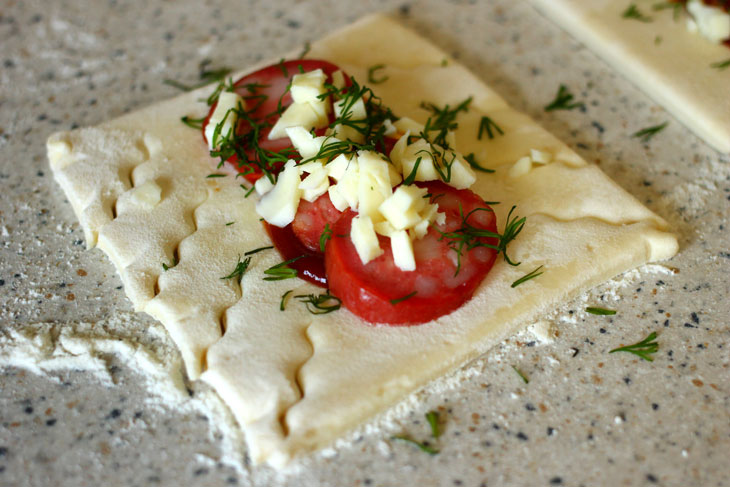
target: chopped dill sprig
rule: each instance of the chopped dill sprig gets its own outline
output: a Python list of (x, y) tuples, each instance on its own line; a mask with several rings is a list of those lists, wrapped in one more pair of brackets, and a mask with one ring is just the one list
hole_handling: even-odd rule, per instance
[[(446, 149), (450, 149), (447, 139), (448, 133), (457, 129), (459, 124), (455, 121), (459, 113), (464, 112), (468, 112), (470, 103), (472, 102), (472, 97), (469, 97), (452, 109), (447, 103), (442, 109), (432, 103), (422, 102), (420, 106), (424, 109), (429, 111), (434, 115), (427, 119), (424, 130), (421, 136), (432, 144), (436, 144)], [(437, 135), (430, 135), (433, 131)]]
[(391, 437), (391, 439), (406, 442), (411, 444), (417, 447), (422, 451), (431, 455), (435, 455), (439, 453), (439, 450), (436, 449), (424, 442), (419, 442), (407, 436), (401, 435), (396, 435)]
[(293, 296), (298, 300), (306, 305), (307, 310), (312, 314), (318, 315), (321, 314), (326, 314), (340, 309), (342, 302), (340, 299), (328, 293), (324, 293), (317, 295), (313, 294), (303, 295), (299, 295)]
[(617, 312), (614, 310), (597, 307), (586, 307), (585, 310), (588, 313), (601, 316), (606, 316), (615, 315)]
[(516, 372), (526, 385), (527, 384), (529, 383), (529, 380), (527, 376), (516, 367), (513, 365), (512, 364), (512, 369)]
[(249, 266), (251, 261), (251, 257), (248, 257), (242, 261), (239, 256), (238, 261), (234, 270), (228, 275), (220, 278), (221, 280), (227, 279), (231, 279), (236, 278), (239, 285), (243, 276), (247, 270)]
[(525, 282), (541, 275), (545, 271), (540, 270), (544, 267), (541, 265), (524, 276), (516, 280), (511, 284), (511, 288), (514, 288)]
[(674, 2), (668, 1), (666, 2), (662, 2), (652, 5), (652, 10), (657, 11), (661, 11), (667, 9), (673, 9), (673, 17), (674, 21), (679, 21), (683, 6), (682, 2)]
[(722, 70), (727, 69), (730, 65), (730, 59), (726, 59), (728, 60), (712, 63), (711, 62), (710, 67), (715, 69)]
[(200, 66), (199, 76), (200, 80), (198, 83), (191, 85), (187, 85), (171, 79), (167, 79), (163, 80), (163, 83), (183, 91), (191, 91), (215, 82), (219, 82), (229, 74), (231, 73), (232, 69), (227, 67), (224, 67), (210, 70), (205, 67), (211, 62), (209, 61), (204, 61)]
[(647, 143), (652, 137), (661, 131), (667, 126), (669, 122), (668, 121), (658, 125), (645, 128), (638, 131), (631, 135), (633, 136), (631, 137), (640, 138), (643, 143)]
[(386, 75), (378, 78), (376, 78), (376, 72), (381, 70), (385, 68), (385, 64), (376, 64), (378, 65), (371, 66), (368, 70), (368, 82), (372, 84), (379, 84), (384, 82), (388, 80), (389, 76)]
[(464, 156), (464, 160), (475, 170), (487, 173), (493, 173), (496, 171), (493, 169), (486, 168), (480, 165), (476, 161), (476, 157), (474, 153), (470, 153)]
[[(436, 229), (441, 235), (438, 240), (446, 239), (449, 247), (457, 253), (457, 265), (455, 275), (459, 273), (461, 266), (461, 258), (464, 252), (477, 247), (484, 247), (493, 249), (502, 254), (504, 259), (509, 265), (516, 266), (520, 264), (512, 261), (507, 254), (507, 246), (522, 230), (526, 221), (526, 217), (511, 216), (517, 206), (513, 206), (508, 214), (505, 228), (502, 234), (476, 227), (468, 223), (469, 216), (478, 211), (492, 212), (491, 208), (485, 207), (477, 207), (465, 215), (460, 207), (461, 227), (453, 231), (447, 232)], [(492, 238), (497, 239), (497, 244), (483, 242), (481, 238)]]
[(206, 176), (207, 179), (220, 178), (228, 176), (225, 174), (217, 173), (213, 173)]
[(189, 127), (196, 129), (202, 129), (203, 123), (206, 117), (202, 117), (197, 119), (189, 117), (190, 116), (184, 116), (180, 118), (182, 122)]
[(436, 439), (440, 436), (439, 419), (439, 413), (436, 411), (429, 411), (425, 416), (427, 421), (429, 424), (431, 429), (431, 433), (432, 437)]
[(573, 102), (574, 96), (568, 89), (566, 85), (560, 83), (559, 89), (554, 99), (551, 103), (544, 107), (544, 111), (548, 112), (556, 110), (572, 110), (572, 109), (585, 107), (584, 102)]
[(496, 136), (492, 130), (493, 129), (500, 135), (504, 135), (503, 131), (490, 117), (486, 116), (482, 116), (480, 122), (478, 133), (478, 140), (481, 140), (483, 135), (485, 132), (490, 140)]
[(391, 305), (396, 305), (415, 296), (417, 294), (417, 290), (412, 292), (402, 297), (390, 300)]
[(636, 5), (632, 3), (626, 9), (622, 14), (622, 18), (627, 19), (632, 19), (637, 20), (643, 22), (650, 22), (652, 21), (651, 17), (646, 16), (640, 11)]
[(175, 257), (174, 256), (170, 265), (168, 265), (163, 262), (162, 265), (162, 267), (165, 272), (172, 268), (174, 268), (178, 263), (178, 259)]
[(332, 238), (332, 230), (329, 224), (330, 223), (326, 223), (323, 231), (319, 239), (319, 245), (320, 251), (324, 253), (327, 241)]
[(294, 291), (292, 290), (288, 290), (282, 295), (279, 307), (280, 311), (285, 311), (285, 307), (288, 296)]
[(290, 264), (305, 256), (302, 255), (277, 264), (263, 271), (266, 276), (262, 280), (271, 281), (275, 281), (293, 278), (298, 276), (297, 270), (289, 267)]
[(265, 247), (260, 247), (246, 252), (245, 251), (244, 256), (248, 256), (253, 255), (262, 251), (269, 250), (274, 248), (274, 246), (263, 246)]
[(306, 41), (303, 47), (303, 50), (299, 53), (298, 58), (298, 59), (302, 59), (309, 53), (311, 49), (311, 45), (309, 41)]
[(647, 361), (653, 362), (653, 358), (651, 354), (657, 353), (659, 344), (654, 340), (658, 337), (656, 332), (653, 332), (639, 342), (634, 344), (613, 349), (608, 353), (621, 352), (628, 352), (634, 354)]

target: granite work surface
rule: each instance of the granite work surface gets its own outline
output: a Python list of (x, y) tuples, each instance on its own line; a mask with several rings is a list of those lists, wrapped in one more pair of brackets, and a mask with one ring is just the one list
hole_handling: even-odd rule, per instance
[[(730, 158), (712, 150), (631, 84), (525, 3), (518, 1), (449, 2), (159, 1), (34, 1), (0, 2), (0, 236), (0, 432), (0, 486), (149, 485), (303, 485), (364, 486), (407, 485), (728, 486), (727, 460), (730, 449), (730, 292), (730, 249), (727, 226), (730, 209)], [(205, 384), (187, 384), (180, 372), (180, 360), (162, 328), (147, 317), (133, 313), (111, 264), (99, 250), (88, 251), (69, 203), (51, 177), (43, 142), (54, 131), (95, 124), (179, 93), (166, 79), (195, 85), (203, 68), (242, 67), (291, 51), (371, 11), (387, 11), (446, 50), (497, 90), (510, 104), (532, 116), (666, 220), (679, 236), (681, 251), (672, 261), (635, 270), (574, 300), (464, 368), (426, 388), (325, 451), (301, 459), (285, 473), (250, 466), (229, 414)], [(428, 441), (441, 452), (432, 456), (391, 437), (401, 433), (423, 441), (431, 436), (424, 414), (438, 410), (442, 436)], [(608, 350), (641, 340), (655, 330), (660, 345), (653, 362)], [(586, 105), (573, 111), (543, 111), (563, 83)], [(667, 127), (647, 142), (631, 136), (635, 131), (669, 121)], [(613, 317), (585, 313), (586, 305), (618, 310)]]

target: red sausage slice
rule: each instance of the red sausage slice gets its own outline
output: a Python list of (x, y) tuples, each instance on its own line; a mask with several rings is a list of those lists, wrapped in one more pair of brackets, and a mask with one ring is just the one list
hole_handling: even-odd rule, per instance
[[(326, 246), (325, 265), (330, 292), (339, 297), (350, 311), (368, 322), (398, 325), (412, 325), (426, 322), (451, 312), (470, 299), (476, 289), (493, 265), (497, 255), (497, 250), (481, 246), (468, 250), (464, 247), (457, 273), (458, 255), (449, 245), (457, 242), (443, 237), (440, 232), (454, 232), (463, 226), (462, 215), (469, 215), (466, 222), (474, 227), (496, 233), (497, 229), (495, 215), (478, 195), (469, 190), (458, 190), (440, 182), (429, 182), (419, 186), (426, 187), (431, 195), (431, 201), (439, 203), (439, 211), (446, 214), (445, 224), (431, 227), (424, 238), (414, 241), (416, 271), (403, 271), (394, 264), (389, 238), (379, 236), (380, 244), (385, 253), (367, 264), (363, 265), (349, 236), (352, 219), (356, 214), (348, 209), (333, 227), (333, 236)], [(497, 238), (478, 238), (479, 243), (497, 245)]]

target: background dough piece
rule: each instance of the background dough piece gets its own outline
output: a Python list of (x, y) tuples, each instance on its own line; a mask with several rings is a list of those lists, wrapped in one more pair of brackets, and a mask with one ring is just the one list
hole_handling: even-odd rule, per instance
[[(652, 9), (655, 1), (642, 0), (633, 2), (612, 0), (530, 0), (540, 11), (589, 47), (671, 113), (682, 123), (716, 149), (723, 152), (730, 152), (730, 70), (713, 69), (710, 65), (730, 58), (730, 50), (726, 46), (713, 44), (698, 34), (692, 33), (687, 29), (684, 15), (675, 22), (671, 9), (657, 12)], [(643, 13), (653, 19), (650, 23), (623, 18), (622, 14), (633, 3)]]
[[(234, 177), (207, 179), (205, 175), (214, 171), (215, 161), (208, 157), (199, 133), (180, 124), (181, 115), (202, 116), (207, 108), (198, 101), (212, 88), (201, 89), (108, 123), (92, 137), (81, 136), (67, 163), (53, 167), (76, 211), (105, 202), (98, 188), (114, 187), (121, 200), (134, 181), (111, 177), (108, 182), (87, 177), (74, 179), (74, 154), (91, 152), (100, 139), (115, 147), (107, 154), (96, 154), (98, 164), (148, 180), (160, 177), (145, 160), (151, 157), (167, 161), (174, 167), (160, 202), (149, 211), (151, 223), (179, 203), (177, 215), (192, 214), (191, 232), (178, 242), (148, 242), (135, 252), (127, 252), (129, 238), (111, 230), (117, 223), (109, 218), (93, 228), (105, 237), (105, 248), (115, 265), (126, 265), (125, 286), (144, 287), (150, 276), (131, 270), (161, 268), (160, 255), (177, 244), (178, 265), (159, 275), (155, 297), (140, 306), (163, 323), (181, 350), (190, 378), (201, 374), (223, 397), (245, 432), (253, 460), (281, 465), (293, 456), (324, 445), (444, 372), (476, 356), (555, 304), (595, 284), (645, 262), (669, 258), (677, 251), (676, 239), (665, 230), (667, 225), (595, 168), (587, 165), (576, 154), (525, 116), (513, 111), (490, 89), (457, 63), (442, 66), (443, 52), (386, 17), (376, 16), (364, 19), (312, 45), (310, 56), (335, 62), (358, 80), (365, 81), (370, 65), (384, 64), (391, 79), (372, 88), (397, 114), (423, 120), (428, 114), (418, 106), (425, 100), (441, 106), (473, 97), (472, 109), (457, 133), (459, 142), (482, 151), (486, 165), (497, 168), (496, 174), (480, 174), (475, 189), (487, 200), (498, 194), (503, 203), (495, 207), (502, 228), (511, 204), (529, 216), (528, 224), (509, 252), (524, 263), (516, 269), (500, 260), (470, 302), (455, 312), (432, 323), (410, 328), (379, 327), (364, 323), (345, 310), (315, 318), (304, 311), (303, 304), (291, 299), (283, 313), (279, 309), (282, 294), (292, 288), (297, 295), (322, 291), (298, 280), (262, 282), (263, 271), (281, 260), (273, 250), (256, 253), (240, 285), (225, 278), (247, 251), (270, 244), (249, 199)], [(505, 179), (510, 159), (528, 154), (533, 147), (551, 152), (555, 162), (507, 183)], [(505, 124), (505, 138), (476, 141), (479, 117), (492, 114)], [(130, 160), (122, 149), (141, 136), (155, 149)], [(539, 265), (546, 266), (543, 276), (513, 290), (509, 284)], [(194, 194), (206, 194), (203, 203), (179, 193), (189, 181)], [(49, 143), (52, 165), (58, 138), (75, 137), (75, 133), (54, 136)], [(137, 236), (165, 235), (161, 228), (157, 234), (139, 230)]]

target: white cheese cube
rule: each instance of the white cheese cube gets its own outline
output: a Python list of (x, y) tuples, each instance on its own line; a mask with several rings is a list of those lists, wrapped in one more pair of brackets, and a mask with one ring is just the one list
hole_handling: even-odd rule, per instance
[(391, 249), (395, 265), (403, 271), (414, 271), (416, 268), (415, 258), (413, 250), (412, 242), (408, 234), (405, 230), (401, 230), (394, 232), (391, 236)]
[(424, 209), (427, 203), (424, 197), (427, 192), (426, 188), (421, 188), (412, 186), (400, 186), (380, 205), (378, 209), (381, 214), (395, 229), (400, 230), (406, 229), (415, 225), (423, 219), (419, 214), (420, 210)]
[(714, 43), (720, 43), (726, 39), (730, 38), (730, 15), (717, 6), (706, 5), (699, 0), (690, 0), (687, 4), (687, 10), (693, 18), (697, 29), (702, 36)]
[(348, 166), (344, 174), (338, 182), (337, 186), (341, 197), (347, 201), (347, 206), (353, 210), (357, 210), (359, 203), (359, 185), (360, 175), (358, 157), (353, 157)]
[(383, 123), (384, 129), (385, 127), (384, 135), (388, 137), (395, 136), (396, 133), (397, 135), (398, 130), (390, 119), (385, 119)]
[(389, 237), (395, 232), (397, 231), (390, 222), (384, 220), (374, 224), (374, 228), (377, 234)]
[(359, 175), (358, 186), (358, 210), (361, 215), (369, 216), (377, 221), (381, 219), (378, 208), (392, 193), (392, 188), (388, 169), (389, 163), (383, 160), (375, 153), (368, 151), (363, 151), (358, 154)]
[(403, 177), (407, 178), (413, 171), (417, 161), (420, 159), (420, 162), (416, 171), (415, 181), (431, 181), (441, 179), (435, 167), (430, 145), (424, 139), (420, 139), (415, 142), (407, 146), (401, 160), (401, 169)]
[(273, 189), (274, 185), (268, 177), (264, 175), (257, 180), (254, 185), (255, 190), (259, 196), (261, 196), (267, 193), (272, 189)]
[(280, 227), (284, 227), (293, 221), (297, 211), (302, 192), (299, 188), (300, 178), (299, 170), (293, 160), (289, 160), (286, 164), (283, 171), (279, 174), (275, 187), (263, 195), (256, 205), (256, 212), (270, 224)]
[(510, 178), (516, 178), (526, 174), (531, 170), (532, 162), (530, 157), (526, 156), (519, 159), (510, 169), (508, 174)]
[[(205, 130), (205, 135), (209, 147), (212, 151), (220, 145), (221, 140), (233, 133), (238, 118), (236, 114), (236, 109), (245, 107), (243, 99), (237, 93), (224, 91), (219, 94), (219, 96), (216, 107), (211, 116)], [(218, 136), (214, 137), (217, 130)]]
[(398, 131), (403, 133), (408, 132), (415, 134), (417, 134), (424, 130), (424, 125), (414, 120), (407, 117), (403, 117), (393, 123), (398, 130)]
[(296, 127), (289, 127), (285, 129), (286, 136), (288, 136), (297, 152), (302, 156), (303, 160), (310, 159), (318, 154), (324, 144), (336, 142), (330, 137), (320, 136), (316, 137), (311, 134), (308, 130), (300, 126)]
[(162, 191), (160, 186), (153, 180), (149, 180), (135, 187), (130, 191), (131, 195), (131, 201), (135, 203), (139, 207), (146, 210), (152, 210), (161, 200), (161, 195)]
[(402, 160), (406, 149), (408, 145), (408, 139), (410, 135), (410, 131), (406, 131), (404, 135), (400, 137), (398, 141), (394, 145), (389, 155), (389, 157), (396, 169), (402, 172)]
[(340, 140), (346, 141), (347, 140), (358, 143), (364, 143), (365, 139), (364, 135), (353, 127), (340, 124), (337, 124), (332, 127), (331, 135), (335, 137)]
[(308, 102), (315, 103), (322, 101), (317, 97), (326, 92), (325, 85), (326, 76), (321, 68), (307, 72), (293, 75), (290, 91), (295, 104)]
[(476, 175), (469, 165), (458, 154), (451, 164), (451, 177), (448, 183), (449, 185), (458, 189), (465, 189), (470, 187), (476, 180)]
[(354, 121), (359, 120), (365, 120), (367, 117), (367, 113), (363, 99), (359, 98), (353, 102), (353, 98), (349, 96), (337, 101), (333, 104), (334, 108), (335, 117), (339, 118), (343, 116), (343, 111), (347, 110), (347, 118)]
[(310, 103), (293, 103), (288, 107), (284, 111), (272, 128), (267, 138), (273, 140), (287, 136), (286, 129), (292, 127), (301, 127), (308, 131), (314, 128), (319, 128), (327, 125), (327, 119), (326, 114), (318, 113)]
[(412, 240), (416, 240), (422, 238), (427, 234), (430, 223), (429, 221), (424, 219), (408, 230), (410, 236)]
[(327, 190), (331, 201), (333, 205), (336, 209), (340, 211), (344, 211), (350, 207), (348, 201), (344, 197), (340, 191), (339, 184), (330, 186)]
[(553, 158), (551, 153), (535, 149), (530, 149), (530, 157), (532, 162), (538, 164), (547, 164), (551, 162)]
[(329, 162), (326, 166), (329, 176), (333, 178), (338, 181), (342, 178), (350, 165), (351, 159), (344, 154), (339, 154), (336, 158)]
[(302, 198), (307, 201), (312, 202), (327, 191), (329, 186), (329, 180), (328, 171), (321, 164), (317, 164), (313, 167), (317, 167), (320, 169), (314, 169), (299, 185), (299, 189), (302, 190)]
[(372, 220), (368, 216), (358, 215), (352, 219), (351, 230), (351, 238), (359, 257), (364, 265), (383, 254), (384, 251), (380, 248), (377, 236), (374, 229)]

